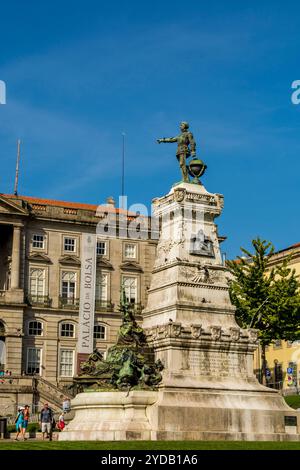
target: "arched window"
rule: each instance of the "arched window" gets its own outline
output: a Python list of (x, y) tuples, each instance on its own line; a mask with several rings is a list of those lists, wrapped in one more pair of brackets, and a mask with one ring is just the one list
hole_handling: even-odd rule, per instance
[(94, 326), (94, 339), (98, 339), (105, 340), (106, 338), (106, 326), (99, 324), (98, 324)]
[(41, 322), (39, 321), (30, 321), (28, 324), (28, 335), (33, 336), (41, 336), (43, 332), (43, 326)]
[(67, 337), (74, 338), (75, 332), (75, 327), (73, 323), (63, 322), (60, 326), (60, 336), (63, 337)]

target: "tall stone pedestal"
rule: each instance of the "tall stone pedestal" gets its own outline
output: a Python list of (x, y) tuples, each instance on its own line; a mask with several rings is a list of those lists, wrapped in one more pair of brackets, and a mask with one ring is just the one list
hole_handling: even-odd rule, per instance
[[(154, 201), (154, 212), (161, 220), (161, 234), (157, 250), (157, 256), (148, 295), (148, 304), (143, 313), (144, 320), (143, 325), (149, 340), (155, 351), (155, 356), (165, 365), (156, 403), (150, 407), (148, 413), (154, 439), (229, 439), (266, 440), (297, 439), (300, 420), (298, 414), (286, 405), (282, 397), (277, 392), (259, 384), (253, 373), (253, 354), (257, 346), (257, 332), (251, 329), (243, 330), (235, 323), (234, 308), (230, 302), (228, 288), (228, 273), (221, 259), (218, 234), (214, 219), (219, 216), (223, 207), (222, 195), (208, 193), (202, 185), (182, 183), (172, 188), (169, 194)], [(298, 426), (286, 427), (287, 421), (286, 416), (298, 416)]]
[(75, 414), (75, 418), (60, 435), (60, 439), (98, 439), (107, 440), (140, 439), (167, 440), (299, 440), (300, 415), (287, 406), (278, 392), (260, 385), (253, 374), (253, 353), (257, 346), (257, 332), (251, 329), (247, 330), (241, 329), (235, 322), (235, 310), (230, 301), (228, 289), (228, 273), (221, 259), (218, 233), (214, 220), (223, 210), (223, 196), (208, 193), (202, 185), (182, 183), (171, 189), (169, 194), (154, 201), (155, 215), (160, 218), (161, 233), (146, 308), (143, 312), (143, 327), (156, 356), (164, 364), (163, 377), (157, 392), (140, 391), (122, 392), (100, 392), (79, 394), (72, 403)]

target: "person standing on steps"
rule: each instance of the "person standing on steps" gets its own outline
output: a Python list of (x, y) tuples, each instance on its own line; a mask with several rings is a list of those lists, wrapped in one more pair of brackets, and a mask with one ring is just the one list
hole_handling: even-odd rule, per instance
[(64, 397), (62, 405), (62, 408), (64, 413), (68, 413), (70, 410), (71, 409), (70, 400), (68, 397)]

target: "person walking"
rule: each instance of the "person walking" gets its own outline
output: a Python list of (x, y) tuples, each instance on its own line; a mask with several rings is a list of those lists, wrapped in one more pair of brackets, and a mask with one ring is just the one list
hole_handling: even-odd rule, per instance
[(23, 422), (22, 435), (23, 433), (23, 439), (26, 440), (26, 436), (25, 438), (27, 427), (28, 429), (29, 418), (30, 416), (29, 407), (30, 409), (29, 405), (25, 405), (24, 411), (23, 413), (24, 417)]
[(23, 407), (19, 407), (17, 416), (15, 421), (17, 434), (15, 440), (19, 440), (18, 438), (20, 434), (23, 435), (24, 417), (24, 412), (25, 408)]
[(49, 436), (49, 440), (52, 441), (52, 432), (53, 416), (53, 412), (49, 406), (48, 407), (48, 403), (45, 403), (43, 409), (41, 410), (40, 417), (42, 435), (43, 441), (45, 438), (45, 432), (47, 435), (47, 439)]

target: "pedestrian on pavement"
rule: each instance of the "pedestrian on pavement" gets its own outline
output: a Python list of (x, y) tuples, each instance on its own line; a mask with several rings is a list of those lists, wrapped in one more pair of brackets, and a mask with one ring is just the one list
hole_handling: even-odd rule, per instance
[(29, 405), (25, 405), (24, 412), (24, 416), (22, 432), (24, 440), (26, 440), (26, 436), (25, 438), (27, 428), (28, 428), (29, 419), (30, 415), (29, 409)]
[(49, 440), (52, 441), (52, 425), (54, 417), (53, 416), (53, 412), (51, 408), (49, 407), (48, 403), (45, 403), (43, 408), (41, 411), (40, 416), (41, 428), (43, 440), (45, 439), (45, 434), (47, 434), (47, 439), (49, 436)]
[[(15, 440), (19, 440), (18, 438), (20, 434), (23, 435), (24, 417), (24, 413), (25, 407), (19, 407), (17, 415), (15, 422), (16, 426), (16, 430), (17, 432)], [(24, 436), (23, 437), (24, 439)]]

